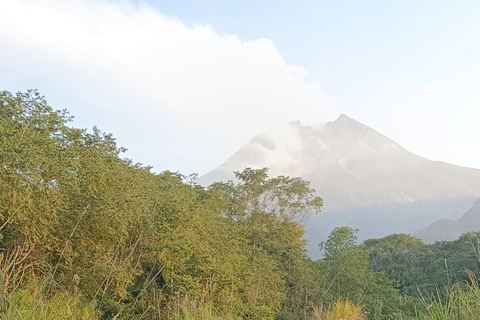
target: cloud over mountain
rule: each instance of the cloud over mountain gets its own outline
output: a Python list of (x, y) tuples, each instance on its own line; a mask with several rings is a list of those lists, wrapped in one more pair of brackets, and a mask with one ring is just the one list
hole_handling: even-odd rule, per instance
[[(245, 41), (233, 35), (219, 35), (211, 26), (187, 26), (178, 19), (166, 16), (146, 5), (121, 4), (104, 1), (19, 0), (0, 3), (0, 41), (2, 45), (0, 56), (0, 73), (9, 75), (0, 82), (3, 88), (11, 90), (24, 90), (28, 87), (38, 88), (54, 102), (63, 104), (77, 114), (76, 110), (90, 108), (96, 119), (112, 119), (106, 130), (115, 132), (121, 142), (131, 148), (135, 159), (154, 164), (163, 159), (164, 169), (180, 169), (159, 151), (138, 149), (134, 141), (156, 138), (158, 148), (190, 158), (194, 158), (203, 170), (208, 169), (205, 155), (215, 153), (220, 158), (225, 158), (253, 135), (267, 127), (297, 119), (318, 122), (324, 120), (329, 113), (331, 104), (319, 84), (307, 81), (306, 71), (300, 67), (288, 65), (270, 40), (260, 39)], [(80, 125), (90, 127), (92, 119), (84, 116), (78, 119)], [(125, 127), (129, 131), (128, 135), (139, 135), (126, 138)]]

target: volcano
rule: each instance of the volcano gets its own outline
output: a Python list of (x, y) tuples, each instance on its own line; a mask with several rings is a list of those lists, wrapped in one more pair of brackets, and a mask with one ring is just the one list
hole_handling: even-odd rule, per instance
[[(324, 199), (324, 210), (308, 219), (305, 225), (308, 252), (314, 259), (322, 256), (318, 248), (318, 243), (325, 240), (332, 229), (338, 226), (348, 226), (359, 229), (358, 237), (360, 241), (370, 238), (376, 238), (395, 233), (412, 233), (442, 219), (456, 220), (471, 208), (473, 204), (480, 196), (480, 170), (458, 166), (438, 161), (432, 161), (408, 151), (397, 143), (378, 132), (343, 114), (336, 120), (317, 127), (305, 126), (298, 121), (256, 136), (220, 166), (198, 179), (198, 183), (204, 185), (217, 181), (234, 180), (234, 171), (240, 171), (246, 167), (257, 168), (268, 167), (271, 176), (284, 175), (301, 177), (310, 182), (316, 193)], [(430, 235), (427, 241), (436, 241)]]

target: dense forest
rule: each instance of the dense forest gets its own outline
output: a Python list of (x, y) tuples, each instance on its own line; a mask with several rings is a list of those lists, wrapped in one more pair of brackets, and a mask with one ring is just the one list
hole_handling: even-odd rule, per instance
[(303, 225), (310, 214), (321, 214), (323, 201), (303, 178), (285, 176), (269, 177), (267, 169), (246, 169), (236, 173), (236, 182), (217, 182), (205, 188), (195, 183), (195, 177), (167, 171), (155, 174), (152, 168), (122, 157), (125, 150), (117, 145), (113, 136), (94, 128), (92, 132), (71, 127), (68, 112), (53, 110), (36, 90), (14, 94), (6, 91), (0, 92), (0, 310), (2, 319), (358, 319), (471, 319), (480, 313), (480, 290), (476, 280), (480, 273), (480, 234), (472, 233), (463, 235), (456, 241), (427, 244), (409, 235), (397, 234), (356, 244), (355, 231), (348, 227), (336, 228), (319, 248), (325, 254), (323, 259), (314, 262), (306, 254)]

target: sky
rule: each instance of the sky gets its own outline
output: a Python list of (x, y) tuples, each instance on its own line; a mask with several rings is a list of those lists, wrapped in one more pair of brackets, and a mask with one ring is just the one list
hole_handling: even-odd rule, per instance
[(0, 90), (24, 91), (30, 88), (38, 89), (55, 109), (67, 108), (75, 118), (73, 126), (87, 128), (97, 125), (101, 130), (113, 133), (119, 144), (128, 148), (127, 157), (152, 166), (158, 172), (165, 170), (204, 174), (218, 166), (257, 134), (294, 120), (310, 125), (319, 125), (344, 113), (382, 133), (418, 155), (459, 165), (480, 168), (480, 2), (464, 0), (412, 1), (306, 1), (253, 0), (235, 1), (192, 0), (181, 1), (92, 0), (0, 0)]

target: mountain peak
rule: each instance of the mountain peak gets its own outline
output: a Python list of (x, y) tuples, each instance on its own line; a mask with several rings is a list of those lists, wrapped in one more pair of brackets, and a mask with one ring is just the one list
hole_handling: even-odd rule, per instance
[(300, 120), (297, 120), (289, 122), (289, 126), (296, 128), (303, 128), (304, 126)]
[(343, 144), (347, 144), (351, 147), (359, 143), (365, 144), (366, 143), (371, 147), (375, 145), (379, 146), (392, 145), (397, 145), (397, 144), (385, 136), (373, 129), (354, 119), (342, 113), (335, 121), (327, 123), (325, 126), (325, 130), (329, 139), (341, 140)]
[(357, 121), (353, 119), (343, 113), (341, 113), (335, 122), (340, 121)]
[(337, 125), (336, 126), (340, 125), (343, 126), (355, 126), (364, 128), (368, 128), (367, 126), (356, 120), (342, 113), (342, 114), (338, 115), (340, 116), (334, 121), (330, 123)]

